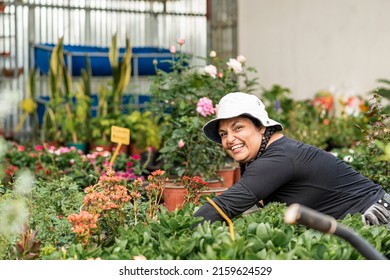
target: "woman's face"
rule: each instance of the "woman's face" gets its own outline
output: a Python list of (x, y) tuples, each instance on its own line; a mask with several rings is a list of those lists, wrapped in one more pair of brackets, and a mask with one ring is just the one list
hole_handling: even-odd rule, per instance
[(262, 136), (260, 132), (260, 128), (257, 128), (251, 120), (245, 117), (236, 117), (231, 119), (219, 120), (219, 134), (221, 138), (222, 144), (223, 147), (232, 158), (238, 162), (245, 163), (256, 157), (260, 147), (261, 143)]

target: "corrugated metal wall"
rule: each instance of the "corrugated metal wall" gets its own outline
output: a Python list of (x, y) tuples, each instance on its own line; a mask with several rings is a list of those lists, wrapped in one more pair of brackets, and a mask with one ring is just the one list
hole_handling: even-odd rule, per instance
[[(171, 45), (176, 44), (178, 38), (186, 38), (185, 51), (194, 55), (203, 57), (207, 55), (207, 37), (206, 0), (177, 0), (143, 1), (109, 0), (16, 0), (14, 1), (4, 1), (5, 9), (0, 14), (0, 86), (0, 106), (3, 113), (0, 114), (0, 126), (7, 134), (13, 131), (20, 117), (21, 112), (15, 104), (26, 96), (26, 86), (29, 69), (34, 68), (34, 55), (33, 49), (36, 44), (47, 43), (57, 43), (58, 37), (63, 37), (65, 45), (74, 45), (106, 47), (110, 45), (112, 36), (116, 33), (118, 37), (118, 45), (123, 48), (128, 37), (133, 47), (139, 47), (150, 46), (167, 48)], [(135, 92), (145, 93), (148, 88), (148, 77), (134, 77), (130, 86)], [(37, 76), (37, 89), (40, 95), (47, 95), (47, 76)], [(95, 87), (108, 78), (97, 77), (93, 79)], [(24, 126), (24, 133), (29, 133), (30, 126), (27, 122)], [(193, 63), (203, 63), (199, 60)], [(4, 69), (10, 70), (5, 74)]]

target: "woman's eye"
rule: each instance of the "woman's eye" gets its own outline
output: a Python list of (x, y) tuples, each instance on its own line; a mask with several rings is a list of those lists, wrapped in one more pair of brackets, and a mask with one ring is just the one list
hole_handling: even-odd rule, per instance
[(236, 126), (235, 128), (234, 126), (234, 131), (238, 131), (241, 130), (242, 126)]
[(228, 134), (224, 132), (220, 132), (220, 137), (222, 138), (226, 136)]

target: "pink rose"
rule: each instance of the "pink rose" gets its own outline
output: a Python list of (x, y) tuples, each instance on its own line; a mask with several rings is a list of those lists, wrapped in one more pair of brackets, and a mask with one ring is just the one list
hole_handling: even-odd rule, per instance
[(181, 148), (185, 145), (185, 143), (181, 138), (180, 141), (178, 143), (178, 147)]
[(202, 97), (204, 98), (200, 98), (197, 104), (196, 111), (199, 113), (204, 117), (214, 114), (214, 109), (213, 105), (212, 100), (206, 97)]
[(183, 38), (179, 38), (178, 40), (178, 44), (182, 46), (183, 45), (185, 44), (185, 39)]

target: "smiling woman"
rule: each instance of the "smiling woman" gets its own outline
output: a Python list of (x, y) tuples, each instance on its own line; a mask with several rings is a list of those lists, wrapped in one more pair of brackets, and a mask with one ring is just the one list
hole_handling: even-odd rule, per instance
[(243, 116), (230, 119), (224, 119), (220, 121), (219, 128), (219, 133), (221, 137), (223, 147), (232, 158), (238, 162), (245, 163), (256, 157), (262, 143), (268, 142), (267, 146), (282, 136), (281, 134), (277, 133), (272, 134), (269, 141), (263, 141), (261, 140), (265, 134), (266, 128), (261, 126), (260, 122), (255, 118), (247, 116)]
[[(273, 202), (280, 202), (288, 205), (298, 203), (338, 219), (344, 217), (348, 214), (362, 213), (363, 223), (382, 225), (386, 224), (390, 227), (390, 197), (381, 186), (360, 174), (345, 163), (326, 151), (316, 147), (288, 138), (281, 133), (283, 126), (278, 122), (269, 118), (264, 105), (256, 96), (240, 92), (226, 94), (219, 102), (216, 118), (206, 123), (203, 127), (204, 134), (211, 140), (221, 145), (234, 160), (239, 162), (241, 170), (241, 178), (232, 186), (213, 200), (226, 214), (231, 219), (256, 205), (260, 207), (259, 200), (266, 204)], [(194, 214), (210, 221), (224, 220), (222, 216), (207, 202)]]

